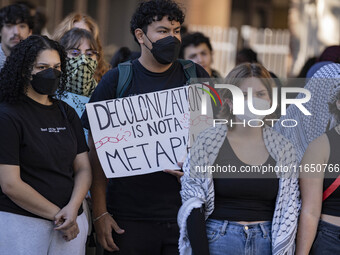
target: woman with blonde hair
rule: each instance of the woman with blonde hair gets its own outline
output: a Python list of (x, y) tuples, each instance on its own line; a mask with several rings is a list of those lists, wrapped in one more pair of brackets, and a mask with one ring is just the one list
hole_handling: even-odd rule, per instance
[(109, 64), (105, 61), (102, 46), (99, 37), (99, 29), (97, 23), (89, 16), (84, 14), (76, 13), (71, 13), (58, 25), (54, 32), (53, 39), (59, 42), (65, 33), (75, 27), (87, 30), (91, 32), (96, 41), (98, 48), (98, 58), (97, 56), (98, 65), (94, 76), (97, 82), (99, 82), (104, 74), (109, 70)]

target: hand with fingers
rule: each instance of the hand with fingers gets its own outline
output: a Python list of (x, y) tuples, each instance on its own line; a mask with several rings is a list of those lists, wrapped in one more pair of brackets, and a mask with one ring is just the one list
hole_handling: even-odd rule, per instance
[(55, 217), (55, 225), (58, 226), (54, 229), (58, 230), (62, 230), (60, 231), (66, 230), (71, 226), (75, 224), (76, 224), (76, 220), (78, 211), (79, 210), (70, 205), (67, 205), (59, 211)]
[(70, 226), (66, 229), (65, 230), (61, 230), (62, 235), (63, 233), (63, 239), (64, 237), (65, 241), (70, 241), (76, 238), (80, 231), (79, 232), (78, 224), (76, 223)]
[(119, 251), (119, 247), (115, 244), (113, 239), (112, 236), (112, 229), (118, 234), (122, 234), (126, 231), (122, 229), (121, 229), (116, 222), (109, 213), (104, 213), (99, 217), (97, 217), (94, 221), (95, 230), (97, 235), (98, 240), (101, 245), (105, 250), (110, 251)]
[(163, 171), (172, 175), (176, 177), (177, 177), (179, 183), (180, 183), (180, 179), (184, 174), (182, 170), (181, 172), (183, 166), (183, 162), (177, 162), (177, 164), (181, 169), (179, 170), (173, 170), (167, 169), (163, 170)]

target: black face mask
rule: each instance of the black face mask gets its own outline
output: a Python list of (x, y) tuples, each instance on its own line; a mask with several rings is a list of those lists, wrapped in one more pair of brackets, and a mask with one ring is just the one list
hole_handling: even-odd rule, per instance
[(159, 40), (155, 42), (151, 42), (151, 40), (146, 36), (148, 39), (152, 44), (152, 48), (151, 50), (144, 44), (151, 52), (156, 60), (161, 64), (169, 64), (175, 61), (178, 57), (181, 45), (181, 42), (176, 37), (172, 36), (168, 36)]
[(47, 69), (39, 72), (33, 75), (32, 76), (31, 84), (34, 90), (38, 93), (44, 95), (54, 95), (60, 83), (60, 79), (61, 73), (59, 70), (53, 68), (49, 68)]

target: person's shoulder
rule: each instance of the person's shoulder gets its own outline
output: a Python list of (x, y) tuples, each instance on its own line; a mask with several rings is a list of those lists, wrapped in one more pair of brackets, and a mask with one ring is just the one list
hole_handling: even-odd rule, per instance
[(214, 78), (222, 78), (221, 74), (216, 70), (214, 69), (210, 70), (212, 71), (212, 73), (211, 77)]
[(9, 112), (12, 112), (13, 110), (13, 106), (5, 102), (1, 102), (0, 105), (0, 113), (1, 115), (5, 114)]
[(202, 66), (196, 63), (195, 63), (197, 75), (198, 78), (210, 78), (209, 74), (206, 71)]
[(118, 81), (119, 72), (117, 67), (113, 68), (106, 72), (98, 84), (93, 93), (89, 102), (101, 101), (110, 99), (115, 98), (115, 97)]
[(2, 123), (13, 122), (13, 121), (15, 122), (20, 119), (20, 114), (22, 111), (22, 109), (17, 103), (13, 104), (8, 103), (4, 102), (1, 102), (0, 105), (0, 119)]
[(325, 133), (315, 139), (311, 142), (309, 144), (305, 152), (303, 157), (302, 162), (308, 163), (319, 162), (327, 163), (330, 153), (330, 145), (329, 140), (326, 133), (325, 135)]
[(196, 70), (196, 74), (197, 78), (210, 78), (209, 74), (207, 73), (203, 67), (196, 63), (190, 60), (178, 59), (174, 62), (175, 65), (180, 66), (183, 70), (185, 65), (186, 67), (188, 64), (192, 64), (192, 65)]
[(308, 150), (311, 151), (315, 151), (317, 153), (321, 153), (329, 148), (330, 145), (328, 137), (326, 133), (324, 133), (312, 141), (308, 146)]
[(116, 68), (111, 69), (104, 74), (98, 85), (102, 83), (104, 83), (113, 84), (118, 77), (118, 67), (114, 67)]
[(57, 104), (61, 111), (65, 111), (65, 113), (67, 116), (69, 120), (74, 118), (77, 114), (74, 108), (67, 103), (62, 100), (56, 99), (54, 103)]
[(296, 154), (296, 149), (291, 141), (286, 137), (280, 133), (275, 130), (274, 128), (267, 126), (265, 126), (264, 131), (264, 138), (266, 141), (268, 145), (273, 146), (290, 153), (291, 154)]
[(64, 111), (70, 111), (74, 110), (72, 106), (71, 106), (66, 102), (62, 100), (58, 99), (54, 99), (54, 104), (57, 104), (58, 106), (63, 108), (64, 109), (66, 110)]
[(14, 114), (20, 106), (20, 102), (13, 103), (1, 102), (0, 103), (0, 114)]

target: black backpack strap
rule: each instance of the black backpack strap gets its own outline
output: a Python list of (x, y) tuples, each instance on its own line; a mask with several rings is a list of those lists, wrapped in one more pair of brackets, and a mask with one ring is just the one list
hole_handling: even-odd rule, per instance
[(178, 59), (178, 60), (182, 66), (187, 80), (187, 82), (189, 82), (191, 78), (197, 78), (197, 75), (195, 63), (190, 60), (188, 60)]
[(124, 62), (119, 64), (118, 67), (119, 75), (117, 88), (116, 93), (116, 98), (121, 98), (129, 86), (131, 82), (132, 78), (132, 64), (131, 60)]
[[(117, 88), (116, 93), (116, 98), (121, 98), (129, 86), (131, 82), (133, 74), (132, 68), (132, 64), (131, 60), (118, 64), (119, 75)], [(194, 62), (193, 62), (189, 60), (178, 59), (178, 60), (182, 66), (187, 80), (187, 82), (189, 82), (191, 78), (197, 78), (196, 66), (195, 66)]]

